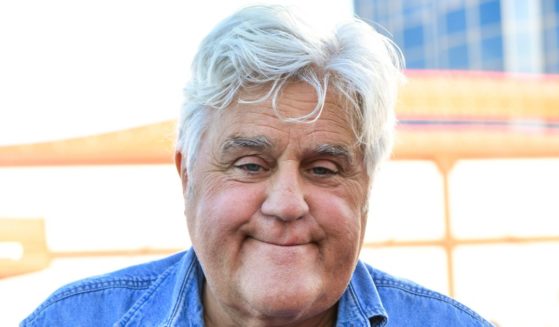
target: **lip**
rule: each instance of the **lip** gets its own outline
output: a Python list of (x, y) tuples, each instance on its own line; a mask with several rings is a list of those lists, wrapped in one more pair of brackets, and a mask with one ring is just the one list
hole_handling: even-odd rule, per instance
[(302, 269), (307, 266), (310, 260), (315, 260), (318, 255), (318, 249), (312, 242), (290, 241), (291, 242), (267, 239), (263, 240), (251, 237), (248, 237), (246, 240), (244, 253), (248, 259), (256, 259), (259, 265), (265, 263), (276, 269), (285, 269), (285, 267), (299, 267)]
[(252, 237), (248, 238), (258, 242), (264, 243), (270, 245), (282, 247), (292, 247), (303, 246), (312, 244), (312, 242), (306, 241), (306, 242), (294, 240), (278, 241), (276, 241), (264, 240)]

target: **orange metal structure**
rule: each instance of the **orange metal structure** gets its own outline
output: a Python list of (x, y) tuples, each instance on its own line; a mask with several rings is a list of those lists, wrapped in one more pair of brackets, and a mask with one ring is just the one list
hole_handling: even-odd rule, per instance
[[(466, 159), (559, 157), (559, 76), (538, 76), (456, 72), (408, 72), (408, 83), (402, 88), (397, 109), (399, 122), (393, 160), (431, 160), (437, 164), (443, 177), (445, 196), (445, 237), (440, 240), (414, 241), (392, 241), (364, 245), (370, 247), (395, 246), (443, 246), (447, 255), (448, 287), (451, 296), (454, 292), (453, 253), (456, 246), (471, 244), (486, 244), (520, 242), (559, 242), (559, 236), (549, 236), (526, 238), (509, 238), (469, 240), (461, 240), (453, 237), (448, 192), (448, 174), (456, 160)], [(117, 164), (143, 164), (172, 163), (174, 148), (175, 121), (168, 121), (141, 127), (87, 137), (41, 143), (0, 147), (0, 166), (90, 165)], [(51, 253), (52, 257), (119, 255), (123, 251), (105, 252), (92, 253), (75, 252)], [(142, 249), (132, 254), (158, 254), (178, 250)]]

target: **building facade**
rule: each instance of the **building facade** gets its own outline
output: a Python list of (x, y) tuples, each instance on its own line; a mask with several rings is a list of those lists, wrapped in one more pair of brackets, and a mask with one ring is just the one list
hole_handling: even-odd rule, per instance
[(499, 71), (526, 73), (559, 73), (559, 0), (411, 0), (354, 0), (355, 11), (358, 16), (370, 22), (380, 31), (391, 37), (400, 47), (405, 55), (408, 69), (445, 69)]

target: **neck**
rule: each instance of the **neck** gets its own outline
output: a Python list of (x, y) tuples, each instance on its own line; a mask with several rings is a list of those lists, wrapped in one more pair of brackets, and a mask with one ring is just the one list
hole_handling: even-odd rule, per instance
[(207, 285), (204, 285), (203, 300), (205, 325), (208, 327), (261, 327), (265, 326), (292, 327), (331, 327), (335, 326), (337, 315), (337, 305), (315, 315), (305, 316), (306, 315), (292, 316), (267, 316), (250, 310), (243, 310), (243, 303), (237, 303), (229, 305), (220, 301), (212, 292)]

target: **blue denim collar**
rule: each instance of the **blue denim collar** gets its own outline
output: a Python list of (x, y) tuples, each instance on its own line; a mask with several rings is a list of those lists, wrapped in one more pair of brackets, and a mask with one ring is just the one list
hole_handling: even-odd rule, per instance
[(383, 326), (387, 323), (388, 317), (387, 313), (381, 302), (380, 296), (372, 277), (365, 264), (359, 261), (356, 267), (347, 289), (342, 296), (338, 305), (338, 315), (337, 326), (370, 326)]
[(204, 275), (193, 250), (191, 249), (182, 255), (181, 259), (167, 269), (131, 308), (114, 326), (204, 326), (202, 295)]

